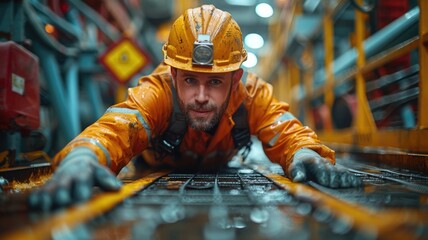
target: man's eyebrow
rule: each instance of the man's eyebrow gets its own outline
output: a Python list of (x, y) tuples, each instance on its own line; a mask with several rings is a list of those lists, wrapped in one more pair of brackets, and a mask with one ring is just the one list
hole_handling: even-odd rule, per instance
[(215, 78), (219, 79), (223, 79), (226, 77), (219, 75), (212, 75), (214, 76), (209, 76), (210, 79)]
[(191, 73), (185, 73), (184, 72), (183, 77), (191, 77), (195, 78), (197, 76)]
[[(207, 77), (209, 78), (207, 79), (214, 79), (212, 78), (219, 79), (225, 79), (225, 77), (221, 75), (211, 75)], [(197, 78), (197, 75), (190, 73), (186, 73), (182, 75), (184, 76), (182, 77), (188, 77)]]

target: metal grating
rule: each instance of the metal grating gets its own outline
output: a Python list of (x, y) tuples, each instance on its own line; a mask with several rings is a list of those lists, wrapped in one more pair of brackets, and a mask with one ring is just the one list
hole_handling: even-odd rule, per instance
[(280, 188), (269, 179), (261, 174), (249, 169), (231, 169), (226, 169), (214, 174), (200, 173), (191, 174), (183, 173), (175, 173), (169, 174), (159, 179), (138, 194), (133, 199), (133, 203), (144, 204), (161, 204), (174, 203), (186, 205), (209, 205), (216, 204), (228, 206), (237, 205), (237, 206), (260, 205), (269, 205), (290, 204), (292, 198), (286, 190)]
[[(82, 226), (85, 232), (92, 236), (102, 236), (102, 239), (109, 239), (113, 236), (123, 238), (123, 233), (127, 234), (124, 238), (139, 239), (281, 239), (287, 238), (294, 239), (309, 239), (314, 236), (325, 236), (329, 238), (355, 238), (356, 236), (371, 237), (370, 233), (362, 232), (354, 228), (353, 223), (332, 215), (331, 210), (324, 208), (317, 208), (310, 199), (296, 197), (277, 185), (271, 180), (258, 172), (248, 168), (228, 168), (215, 173), (172, 173), (158, 179), (150, 185), (112, 210)], [(81, 234), (75, 230), (74, 234)]]
[[(185, 173), (175, 172), (161, 177), (147, 187), (106, 213), (72, 230), (56, 232), (60, 239), (71, 236), (77, 239), (192, 239), (311, 239), (321, 236), (326, 239), (377, 239), (381, 233), (356, 227), (356, 222), (345, 213), (337, 215), (326, 205), (321, 205), (309, 195), (295, 195), (280, 187), (270, 179), (256, 171), (245, 168), (228, 168), (215, 173)], [(402, 182), (392, 181), (373, 174), (375, 168), (367, 169), (353, 166), (350, 170), (361, 177), (366, 184), (366, 188), (334, 189), (326, 188), (309, 181), (309, 184), (318, 189), (337, 198), (376, 208), (404, 206), (410, 207), (421, 206), (420, 195), (405, 187)], [(405, 227), (416, 236), (428, 236), (426, 225), (411, 224)], [(414, 183), (420, 185), (422, 177)]]

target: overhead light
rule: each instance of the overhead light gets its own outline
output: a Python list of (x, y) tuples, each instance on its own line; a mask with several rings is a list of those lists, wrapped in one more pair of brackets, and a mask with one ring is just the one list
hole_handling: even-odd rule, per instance
[(319, 7), (321, 0), (306, 0), (303, 4), (303, 9), (308, 12), (310, 13), (314, 13), (317, 8)]
[(273, 9), (270, 4), (265, 3), (261, 3), (257, 5), (255, 9), (257, 15), (263, 18), (268, 18), (272, 16), (273, 14)]
[(251, 68), (255, 66), (256, 66), (256, 65), (258, 61), (257, 57), (254, 53), (250, 52), (248, 52), (247, 55), (247, 59), (244, 63), (243, 61), (243, 66), (247, 68)]
[(256, 0), (226, 0), (226, 4), (227, 3), (231, 5), (247, 6), (251, 6), (255, 5)]
[(264, 46), (264, 40), (262, 36), (256, 33), (251, 33), (247, 35), (246, 35), (244, 39), (244, 41), (246, 45), (247, 46), (254, 49), (258, 49)]

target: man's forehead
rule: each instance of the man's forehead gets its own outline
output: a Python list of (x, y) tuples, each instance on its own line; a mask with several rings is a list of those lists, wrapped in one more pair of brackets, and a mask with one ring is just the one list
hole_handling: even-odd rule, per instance
[(228, 78), (231, 76), (231, 72), (219, 73), (213, 73), (199, 72), (195, 72), (178, 69), (178, 73), (180, 76), (189, 77), (209, 78)]

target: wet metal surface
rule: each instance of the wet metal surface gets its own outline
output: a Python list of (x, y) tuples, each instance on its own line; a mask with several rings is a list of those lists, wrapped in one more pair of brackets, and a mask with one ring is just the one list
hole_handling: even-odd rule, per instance
[(401, 208), (420, 209), (428, 210), (428, 177), (420, 173), (403, 169), (397, 169), (374, 166), (350, 160), (339, 159), (338, 164), (362, 179), (364, 183), (365, 187), (360, 189), (329, 189), (312, 182), (309, 184), (312, 186), (339, 199), (365, 206), (373, 210)]
[(329, 238), (348, 238), (363, 237), (367, 239), (372, 239), (371, 233), (355, 230), (350, 222), (343, 219), (337, 219), (325, 209), (317, 209), (309, 199), (298, 199), (261, 174), (248, 168), (231, 168), (214, 174), (198, 174), (172, 173), (157, 180), (147, 188), (130, 198), (110, 212), (80, 227), (75, 233), (108, 239), (122, 238), (139, 239), (284, 239), (285, 237), (293, 239), (310, 239), (322, 235)]
[[(336, 189), (326, 188), (312, 182), (301, 184), (292, 183), (280, 174), (271, 172), (274, 167), (270, 164), (244, 165), (232, 167), (213, 173), (194, 173), (172, 172), (158, 173), (151, 177), (142, 177), (140, 187), (131, 187), (136, 181), (129, 184), (128, 193), (121, 192), (122, 200), (114, 194), (101, 194), (86, 204), (63, 211), (52, 213), (27, 213), (24, 193), (0, 193), (0, 240), (5, 232), (14, 231), (30, 231), (28, 226), (33, 226), (32, 233), (47, 232), (50, 239), (428, 239), (428, 177), (420, 173), (380, 166), (370, 165), (346, 157), (338, 159), (338, 165), (344, 168), (363, 179), (365, 185), (361, 188)], [(34, 239), (47, 239), (36, 234), (29, 234)], [(109, 202), (111, 207), (99, 208)], [(43, 227), (43, 231), (36, 230)], [(116, 203), (111, 202), (112, 197)]]

